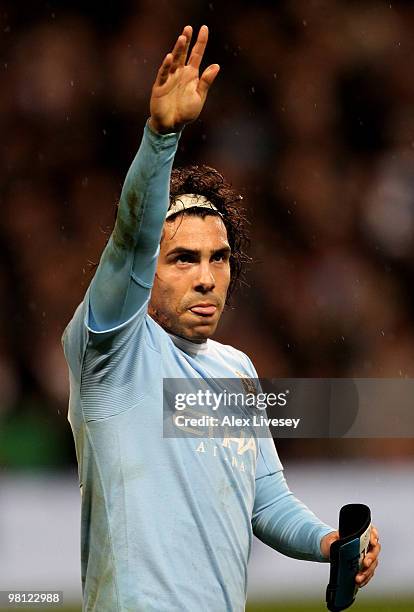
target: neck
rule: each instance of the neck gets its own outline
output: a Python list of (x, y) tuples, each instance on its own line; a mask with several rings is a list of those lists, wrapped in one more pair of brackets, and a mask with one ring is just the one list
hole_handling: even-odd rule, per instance
[(208, 340), (205, 338), (189, 338), (181, 335), (175, 334), (172, 332), (167, 330), (169, 334), (170, 335), (174, 336), (177, 338), (196, 344), (203, 344)]
[(167, 332), (173, 343), (180, 349), (186, 353), (195, 356), (202, 353), (208, 349), (208, 345), (207, 340), (200, 340), (194, 341), (194, 339), (190, 339), (168, 332)]
[(159, 325), (170, 335), (188, 342), (195, 344), (205, 344), (208, 338), (202, 337), (204, 338), (193, 337), (189, 338), (177, 333), (168, 326), (168, 321), (166, 317), (159, 316), (159, 314), (157, 310), (150, 307), (148, 313), (151, 317)]

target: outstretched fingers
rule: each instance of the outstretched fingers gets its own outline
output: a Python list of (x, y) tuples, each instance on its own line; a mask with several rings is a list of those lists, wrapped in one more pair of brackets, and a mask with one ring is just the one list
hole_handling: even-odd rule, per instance
[(209, 89), (213, 83), (219, 72), (220, 68), (219, 64), (212, 64), (205, 69), (199, 81), (198, 88), (199, 93), (204, 99), (207, 94)]
[(191, 33), (187, 30), (192, 27), (187, 25), (184, 29), (184, 33), (179, 36), (172, 51), (166, 55), (157, 73), (156, 85), (161, 86), (167, 81), (169, 74), (173, 74), (179, 66), (181, 62), (185, 62), (188, 47), (191, 37)]
[(172, 53), (172, 62), (170, 70), (171, 73), (174, 73), (180, 64), (183, 56), (185, 59), (185, 50), (187, 42), (187, 37), (183, 34), (178, 37)]
[[(193, 28), (187, 24), (183, 29), (181, 34), (177, 37), (174, 47), (165, 57), (158, 71), (156, 79), (152, 89), (150, 104), (151, 117), (150, 126), (160, 133), (167, 133), (176, 131), (197, 118), (202, 110), (210, 87), (214, 81), (220, 69), (217, 64), (211, 64), (203, 72), (201, 76), (199, 68), (204, 55), (208, 39), (208, 29), (205, 25), (201, 27), (194, 45), (190, 50)], [(187, 62), (188, 53), (190, 56)]]
[[(166, 55), (161, 66), (157, 74), (156, 85), (161, 86), (166, 82), (170, 74), (174, 74), (177, 69), (185, 65), (190, 45), (192, 34), (192, 26), (185, 26), (182, 33), (177, 39), (172, 51)], [(199, 31), (197, 39), (192, 49), (188, 63), (193, 68), (198, 70), (204, 55), (208, 39), (208, 26), (202, 25)], [(217, 64), (213, 64), (205, 70), (200, 80), (199, 92), (205, 95), (217, 75), (219, 68)]]
[(162, 86), (166, 81), (170, 72), (170, 68), (172, 63), (172, 59), (173, 57), (171, 53), (168, 53), (165, 57), (158, 71), (156, 80), (155, 85)]
[(189, 65), (198, 70), (202, 60), (204, 54), (208, 39), (208, 28), (205, 24), (200, 28), (197, 39), (192, 49), (188, 63)]
[(186, 43), (183, 51), (180, 56), (179, 61), (179, 65), (184, 67), (186, 60), (191, 40), (192, 34), (192, 27), (190, 26), (185, 26), (183, 30), (182, 35), (186, 37)]

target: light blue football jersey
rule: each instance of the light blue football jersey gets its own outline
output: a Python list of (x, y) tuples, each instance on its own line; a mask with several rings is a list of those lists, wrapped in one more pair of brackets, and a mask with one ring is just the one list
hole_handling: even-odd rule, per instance
[[(64, 333), (63, 346), (69, 367), (70, 387), (69, 419), (75, 440), (82, 497), (81, 546), (84, 611), (133, 612), (241, 612), (245, 607), (247, 584), (247, 568), (253, 533), (282, 553), (300, 558), (321, 561), (320, 539), (333, 529), (320, 521), (288, 490), (280, 461), (271, 438), (237, 440), (195, 437), (163, 438), (163, 378), (213, 378), (258, 377), (247, 356), (232, 347), (223, 345), (210, 339), (200, 345), (170, 335), (146, 314), (165, 209), (159, 212), (160, 219), (152, 241), (152, 252), (145, 243), (147, 259), (139, 260), (134, 271), (134, 245), (125, 249), (125, 256), (132, 264), (121, 262), (118, 249), (115, 262), (108, 267), (114, 242), (119, 241), (115, 231), (107, 247), (94, 280)], [(141, 183), (154, 175), (154, 210), (163, 191), (158, 183), (164, 182), (164, 196), (168, 194), (169, 169), (165, 159), (173, 157), (176, 145), (171, 136), (157, 138), (147, 130), (143, 143), (127, 179), (139, 193), (146, 192)], [(112, 297), (115, 305), (120, 301), (121, 322), (111, 327), (96, 322), (99, 308), (108, 313)], [(123, 274), (128, 278), (127, 294), (141, 303), (134, 313), (133, 304), (124, 309)], [(91, 305), (91, 290), (102, 296)], [(121, 202), (130, 202), (123, 191)], [(157, 174), (157, 164), (164, 169)]]

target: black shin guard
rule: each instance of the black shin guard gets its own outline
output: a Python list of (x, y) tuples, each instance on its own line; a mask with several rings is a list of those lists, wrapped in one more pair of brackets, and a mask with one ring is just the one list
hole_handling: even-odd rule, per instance
[(338, 612), (347, 608), (354, 602), (358, 589), (355, 581), (355, 577), (361, 567), (364, 556), (367, 552), (370, 540), (371, 520), (371, 513), (369, 507), (363, 504), (349, 504), (341, 507), (339, 518), (339, 531), (340, 539), (334, 542), (330, 548), (330, 559), (331, 565), (329, 582), (326, 593), (327, 608), (332, 612)]

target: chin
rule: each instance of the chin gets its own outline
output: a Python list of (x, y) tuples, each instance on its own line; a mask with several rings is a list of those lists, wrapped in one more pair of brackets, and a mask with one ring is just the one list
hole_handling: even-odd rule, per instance
[(210, 325), (200, 325), (188, 330), (186, 330), (185, 337), (192, 341), (204, 341), (211, 337), (215, 333), (217, 326), (215, 323)]
[(159, 311), (154, 309), (150, 312), (150, 316), (168, 332), (176, 335), (193, 342), (203, 342), (212, 336), (215, 332), (218, 324), (218, 320), (209, 321), (205, 320), (198, 321), (190, 320), (184, 321), (171, 318), (173, 317), (162, 316)]

